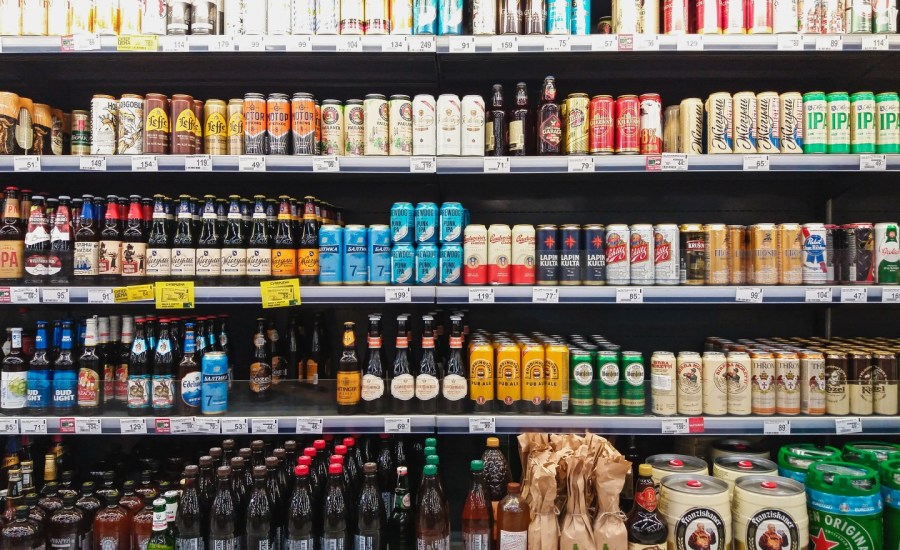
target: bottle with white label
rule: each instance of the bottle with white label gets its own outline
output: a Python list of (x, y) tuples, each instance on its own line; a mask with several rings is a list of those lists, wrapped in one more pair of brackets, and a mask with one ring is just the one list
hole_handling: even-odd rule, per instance
[(378, 313), (368, 316), (368, 326), (367, 349), (363, 372), (361, 394), (362, 411), (366, 414), (382, 414), (388, 409), (389, 397), (386, 392), (386, 386), (389, 380), (383, 346), (381, 323), (381, 317)]
[(94, 207), (90, 198), (84, 198), (80, 220), (80, 224), (75, 236), (74, 257), (74, 277), (83, 283), (87, 281), (95, 281), (99, 273), (99, 245), (100, 237), (94, 213)]
[(468, 381), (466, 377), (468, 370), (466, 361), (463, 355), (464, 342), (462, 316), (457, 314), (450, 316), (451, 324), (449, 339), (449, 355), (445, 367), (445, 374), (442, 385), (441, 409), (445, 412), (451, 414), (461, 414), (466, 412), (468, 403)]
[(499, 547), (505, 550), (525, 550), (527, 546), (527, 533), (530, 520), (530, 513), (528, 504), (521, 497), (521, 484), (512, 482), (507, 485), (507, 495), (500, 503), (498, 507), (497, 521), (499, 534)]
[(177, 212), (177, 224), (172, 245), (172, 253), (171, 274), (174, 278), (193, 279), (196, 274), (196, 239), (194, 233), (194, 224), (192, 216), (192, 205), (191, 196), (183, 194), (179, 196), (179, 204)]
[(440, 390), (440, 382), (435, 353), (434, 318), (426, 314), (423, 318), (422, 353), (419, 368), (419, 372), (415, 379), (415, 394), (419, 407), (419, 412), (423, 414), (436, 414), (438, 397)]
[(104, 381), (102, 364), (96, 348), (98, 341), (98, 320), (96, 316), (86, 320), (86, 327), (84, 345), (84, 350), (78, 360), (77, 404), (80, 413), (87, 414), (99, 412), (103, 398)]
[(171, 275), (172, 244), (169, 232), (169, 226), (165, 209), (165, 198), (161, 195), (155, 195), (151, 226), (146, 251), (147, 260), (146, 271), (147, 277), (152, 280), (168, 279)]
[(246, 273), (248, 277), (258, 279), (272, 277), (271, 262), (272, 238), (268, 231), (265, 206), (265, 195), (254, 195), (255, 203), (252, 218), (251, 230), (246, 254), (247, 260)]
[(408, 348), (409, 344), (408, 321), (408, 315), (401, 315), (397, 317), (398, 329), (395, 344), (395, 358), (393, 364), (391, 384), (392, 410), (393, 414), (409, 414), (412, 410), (416, 387), (415, 378), (411, 373)]
[(22, 351), (22, 328), (13, 328), (11, 332), (11, 345), (10, 352), (4, 357), (2, 365), (2, 381), (0, 381), (0, 407), (4, 412), (11, 411), (20, 411), (27, 406), (27, 363)]

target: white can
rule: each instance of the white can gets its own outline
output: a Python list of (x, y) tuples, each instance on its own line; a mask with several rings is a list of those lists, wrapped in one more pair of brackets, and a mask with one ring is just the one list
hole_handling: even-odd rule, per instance
[(630, 256), (630, 284), (639, 285), (651, 285), (655, 284), (654, 253), (654, 235), (653, 226), (649, 224), (636, 224), (630, 226), (629, 252)]
[(389, 106), (389, 155), (393, 156), (404, 155), (410, 155), (412, 148), (412, 106), (409, 96), (405, 95), (394, 95), (390, 97)]
[(620, 34), (636, 34), (640, 33), (641, 22), (640, 9), (640, 3), (633, 0), (613, 0), (612, 5), (612, 26), (613, 33)]
[(224, 0), (224, 4), (223, 8), (224, 14), (224, 25), (223, 34), (228, 35), (241, 35), (245, 33), (244, 18), (248, 8), (247, 3), (248, 0)]
[(729, 154), (733, 152), (733, 101), (731, 95), (725, 92), (719, 92), (710, 95), (706, 102), (706, 114), (707, 154)]
[(654, 351), (650, 359), (651, 383), (651, 410), (654, 415), (671, 416), (677, 413), (677, 388), (676, 359), (673, 353), (665, 351)]
[(727, 414), (728, 396), (728, 384), (726, 375), (727, 363), (725, 354), (717, 352), (705, 352), (702, 357), (702, 396), (703, 415), (719, 416)]
[(659, 0), (644, 0), (639, 3), (641, 7), (641, 12), (638, 31), (641, 34), (656, 34), (661, 33), (659, 21), (659, 13), (660, 11)]
[(418, 94), (413, 99), (413, 155), (420, 156), (432, 156), (436, 155), (436, 104), (435, 99), (432, 95), (424, 94)]
[(267, 0), (266, 16), (267, 18), (267, 33), (270, 35), (288, 35), (292, 34), (292, 28), (293, 12), (291, 0)]
[(515, 225), (512, 229), (512, 258), (511, 283), (514, 285), (527, 285), (532, 286), (535, 284), (536, 266), (535, 260), (536, 254), (536, 239), (534, 226), (525, 224)]
[(291, 26), (291, 32), (295, 35), (311, 35), (315, 34), (316, 28), (316, 0), (293, 0), (291, 17), (292, 21)]
[(769, 476), (761, 475), (746, 475), (735, 481), (732, 504), (732, 513), (734, 525), (734, 547), (740, 549), (765, 548), (758, 543), (761, 539), (769, 543), (768, 548), (773, 548), (777, 544), (782, 544), (781, 548), (809, 548), (809, 521), (805, 488), (802, 483), (774, 475)]
[[(497, 3), (492, 0), (473, 0), (471, 5), (472, 7), (472, 31), (474, 35), (492, 35), (496, 34), (497, 20)], [(566, 32), (562, 32), (558, 29), (548, 28), (548, 34), (570, 34), (567, 24), (563, 29)], [(565, 4), (565, 0), (556, 0), (564, 2)], [(555, 0), (549, 0), (551, 3)]]
[(363, 102), (364, 116), (364, 132), (365, 138), (364, 155), (369, 156), (384, 156), (389, 154), (389, 110), (386, 98), (380, 94), (367, 94)]
[(689, 98), (682, 100), (679, 106), (679, 128), (678, 132), (680, 144), (679, 152), (689, 154), (703, 154), (704, 150), (703, 134), (704, 118), (704, 104), (702, 100), (698, 98)]
[(393, 35), (411, 35), (413, 23), (413, 4), (412, 0), (392, 0), (390, 3), (390, 19), (391, 29), (390, 33)]
[(48, 6), (44, 0), (21, 0), (21, 34), (31, 36), (43, 36), (48, 34)]
[(627, 285), (631, 283), (630, 253), (629, 248), (631, 236), (629, 226), (622, 224), (612, 224), (607, 226), (606, 260), (607, 266), (607, 283), (610, 285)]
[(750, 351), (751, 367), (751, 412), (756, 415), (771, 415), (775, 413), (776, 403), (775, 362), (774, 356), (771, 352), (763, 351)]
[(17, 36), (21, 34), (21, 12), (19, 0), (0, 0), (0, 35), (11, 36)]
[[(69, 0), (48, 0), (48, 25), (47, 34), (51, 36), (61, 36), (70, 34), (69, 17)], [(0, 14), (0, 21), (2, 21), (2, 14)], [(0, 6), (4, 3), (0, 1)]]
[(746, 7), (748, 11), (747, 16), (748, 27), (747, 25), (746, 33), (750, 34), (772, 34), (773, 30), (773, 26), (772, 22), (773, 16), (773, 0), (751, 0)]
[(798, 92), (784, 92), (779, 97), (780, 131), (781, 149), (781, 153), (786, 154), (802, 154), (803, 126), (803, 115), (804, 111), (802, 95)]
[(116, 35), (118, 31), (118, 14), (119, 4), (118, 0), (94, 0), (93, 32), (100, 35), (109, 36)]
[(773, 25), (772, 29), (775, 34), (790, 33), (797, 33), (799, 28), (798, 13), (798, 0), (773, 0), (772, 5), (772, 19)]
[(316, 34), (327, 35), (334, 35), (339, 34), (340, 10), (340, 0), (316, 0)]
[(823, 223), (808, 223), (803, 225), (802, 231), (803, 239), (803, 284), (825, 284), (827, 280), (827, 273), (828, 253), (826, 245), (827, 231)]
[(364, 0), (340, 0), (340, 34), (345, 35), (363, 35), (363, 26), (365, 21)]
[[(167, 13), (167, 5), (166, 0), (146, 0), (142, 3), (141, 24), (141, 34), (150, 35), (166, 35)], [(54, 0), (55, 3), (61, 0)]]
[(471, 224), (466, 226), (464, 232), (463, 247), (464, 263), (463, 261), (464, 280), (464, 284), (471, 285), (471, 284), (482, 285), (487, 284), (487, 260), (488, 256), (487, 233), (487, 229), (484, 225), (478, 224)]
[(745, 34), (745, 8), (743, 0), (721, 0), (720, 4), (723, 12), (721, 20), (722, 30), (722, 34)]
[(256, 0), (255, 2), (249, 3), (243, 11), (243, 34), (248, 35), (262, 35), (266, 34), (267, 20), (267, 3), (261, 0)]
[(757, 143), (757, 148), (760, 153), (769, 154), (775, 154), (780, 152), (780, 106), (779, 97), (777, 92), (763, 92), (757, 95), (757, 116), (756, 121)]
[(72, 34), (89, 34), (94, 32), (93, 20), (94, 0), (70, 0), (70, 30)]
[(757, 130), (756, 126), (757, 116), (757, 101), (756, 94), (752, 92), (740, 92), (733, 95), (733, 107), (732, 112), (733, 120), (734, 136), (733, 149), (734, 153), (752, 154), (757, 152)]
[(142, 12), (144, 8), (142, 0), (119, 0), (119, 35), (136, 35), (141, 34), (142, 28)]
[(498, 224), (492, 224), (488, 229), (487, 254), (487, 262), (488, 284), (493, 285), (509, 285), (511, 281), (511, 266), (512, 244), (511, 229), (508, 225)]
[(485, 120), (485, 106), (483, 98), (478, 95), (467, 95), (462, 98), (461, 106), (462, 122), (461, 155), (466, 156), (484, 156), (484, 148), (485, 132), (484, 128)]
[(461, 152), (461, 104), (458, 96), (454, 94), (441, 94), (438, 99), (436, 109), (437, 145), (436, 156), (459, 156)]
[(93, 97), (91, 101), (91, 155), (115, 155), (117, 146), (118, 106), (118, 101), (111, 96), (99, 95)]
[(117, 147), (116, 154), (125, 155), (143, 154), (144, 102), (142, 96), (126, 95), (119, 100), (118, 105)]
[(751, 415), (752, 408), (751, 385), (751, 358), (746, 352), (729, 352), (726, 357), (725, 370), (725, 376), (727, 384), (727, 412), (731, 415)]
[(695, 352), (680, 352), (677, 358), (676, 369), (677, 391), (677, 413), (680, 415), (695, 416), (703, 414), (703, 366), (700, 354)]
[(390, 17), (390, 9), (388, 0), (364, 0), (365, 27), (365, 34), (370, 35), (386, 35), (390, 33), (391, 24)]
[(678, 285), (680, 281), (680, 232), (677, 224), (658, 224), (654, 227), (653, 244), (655, 285)]

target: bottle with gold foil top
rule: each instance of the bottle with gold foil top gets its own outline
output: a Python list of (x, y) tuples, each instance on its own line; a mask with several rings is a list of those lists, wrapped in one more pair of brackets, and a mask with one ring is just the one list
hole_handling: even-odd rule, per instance
[(658, 507), (658, 498), (652, 477), (653, 469), (650, 464), (640, 464), (638, 471), (638, 478), (635, 484), (634, 495), (634, 504), (626, 519), (626, 525), (629, 550), (656, 550), (665, 548), (668, 532), (668, 527)]
[(354, 323), (347, 321), (344, 325), (344, 334), (342, 339), (343, 347), (342, 355), (337, 370), (337, 414), (356, 414), (361, 394), (361, 374), (356, 349), (356, 342), (354, 330)]
[(254, 349), (252, 362), (250, 366), (250, 379), (249, 384), (252, 397), (259, 401), (267, 400), (270, 398), (272, 382), (272, 369), (267, 346), (266, 335), (266, 320), (263, 318), (257, 318), (257, 328), (253, 338)]
[(279, 207), (276, 224), (272, 254), (272, 277), (297, 277), (297, 244), (295, 238), (291, 216), (291, 198), (282, 194), (279, 198)]
[(24, 271), (23, 261), (24, 251), (24, 234), (20, 212), (19, 191), (18, 187), (6, 187), (2, 223), (0, 223), (0, 281), (7, 282), (17, 282), (23, 277)]
[(472, 410), (476, 413), (491, 412), (494, 408), (495, 393), (494, 388), (494, 349), (490, 342), (483, 337), (477, 335), (473, 337), (469, 350), (469, 397), (472, 404)]
[(496, 386), (497, 390), (497, 411), (503, 413), (519, 413), (521, 396), (521, 368), (520, 361), (521, 357), (518, 345), (514, 342), (506, 340), (500, 343), (497, 352)]

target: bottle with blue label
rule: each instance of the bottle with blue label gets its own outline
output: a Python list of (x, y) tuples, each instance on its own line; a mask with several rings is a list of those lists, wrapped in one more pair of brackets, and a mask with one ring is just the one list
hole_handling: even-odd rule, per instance
[(71, 320), (64, 320), (62, 327), (59, 353), (53, 364), (52, 373), (52, 400), (51, 404), (53, 411), (59, 414), (71, 414), (74, 410), (76, 403), (77, 377), (77, 371), (73, 356), (73, 324)]
[(184, 336), (183, 355), (178, 368), (178, 377), (180, 381), (178, 407), (181, 414), (187, 416), (191, 416), (200, 412), (201, 396), (201, 372), (195, 356), (196, 350), (194, 326), (194, 322), (185, 322), (184, 327)]
[(135, 320), (135, 331), (128, 362), (129, 366), (126, 391), (127, 397), (127, 407), (130, 415), (141, 416), (149, 412), (150, 406), (150, 385), (151, 375), (150, 370), (151, 350), (146, 333), (146, 318), (140, 317)]
[(29, 364), (27, 376), (27, 408), (30, 413), (38, 415), (46, 413), (49, 408), (51, 395), (51, 365), (47, 350), (48, 346), (47, 323), (43, 321), (38, 321), (35, 339), (35, 352)]
[(151, 380), (151, 405), (154, 412), (170, 412), (174, 407), (174, 357), (168, 319), (160, 320), (160, 331), (153, 361), (153, 372)]
[(27, 362), (22, 352), (22, 328), (12, 328), (11, 333), (11, 350), (4, 358), (2, 364), (2, 381), (0, 381), (0, 408), (6, 413), (18, 413), (27, 406)]

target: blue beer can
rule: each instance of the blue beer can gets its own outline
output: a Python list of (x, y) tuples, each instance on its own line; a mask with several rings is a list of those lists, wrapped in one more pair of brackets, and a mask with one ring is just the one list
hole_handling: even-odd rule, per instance
[(464, 224), (465, 212), (463, 206), (457, 202), (447, 202), (442, 204), (440, 211), (440, 241), (442, 244), (451, 243), (461, 243)]
[(391, 209), (390, 219), (391, 239), (392, 243), (412, 243), (415, 229), (415, 210), (412, 204), (408, 202), (396, 202)]
[(394, 245), (391, 255), (391, 283), (407, 285), (415, 282), (414, 275), (416, 254), (412, 244), (399, 243)]
[(368, 283), (372, 285), (388, 285), (391, 281), (391, 234), (389, 226), (385, 225), (371, 225), (368, 230)]
[(424, 243), (417, 247), (415, 255), (415, 283), (418, 285), (433, 285), (437, 284), (438, 257), (438, 249), (436, 244)]
[(223, 352), (208, 352), (203, 355), (201, 363), (201, 413), (206, 415), (226, 414), (228, 407), (228, 388), (229, 380), (227, 355)]
[(591, 7), (590, 0), (572, 0), (570, 16), (570, 27), (571, 35), (587, 35), (591, 34)]
[(437, 23), (438, 17), (437, 0), (413, 0), (413, 35), (436, 35), (438, 30)]
[(343, 278), (343, 272), (342, 263), (343, 255), (342, 251), (343, 245), (343, 228), (336, 225), (325, 225), (320, 228), (319, 237), (319, 262), (320, 266), (319, 283), (322, 285), (341, 285)]
[(416, 244), (426, 243), (435, 244), (438, 242), (438, 225), (439, 211), (437, 205), (432, 202), (424, 202), (416, 205), (415, 212), (415, 240)]
[(570, 24), (569, 20), (571, 13), (571, 0), (548, 0), (547, 7), (547, 34), (554, 35), (566, 35), (570, 34)]
[(439, 35), (458, 35), (462, 34), (463, 11), (463, 0), (438, 0)]
[(453, 243), (443, 244), (440, 250), (439, 257), (439, 285), (462, 285), (463, 248), (461, 244)]
[(347, 225), (343, 232), (343, 248), (344, 252), (343, 265), (343, 283), (349, 285), (365, 285), (368, 280), (368, 260), (367, 231), (365, 225)]

